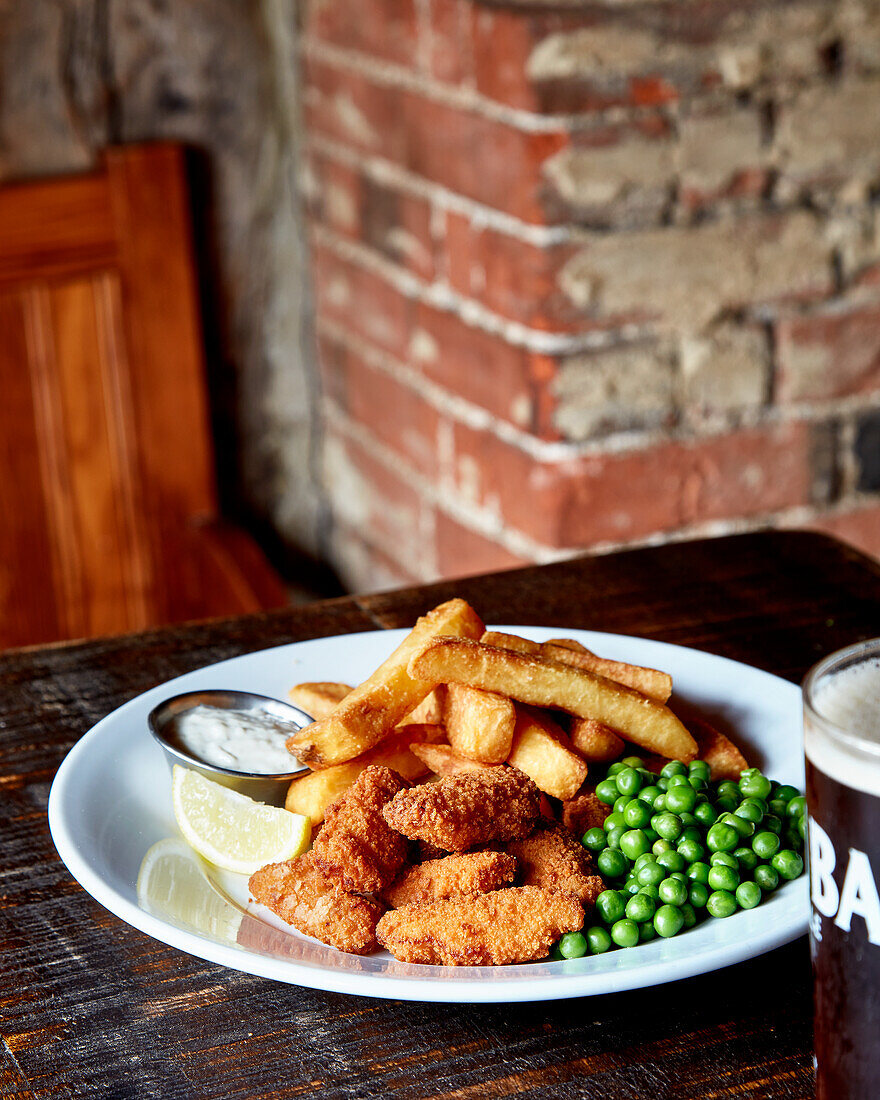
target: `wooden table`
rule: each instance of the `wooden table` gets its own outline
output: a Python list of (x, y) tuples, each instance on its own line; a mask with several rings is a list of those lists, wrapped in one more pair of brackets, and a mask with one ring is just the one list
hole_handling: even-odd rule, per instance
[(724, 971), (654, 989), (571, 1001), (505, 1006), (464, 1006), (387, 1002), (305, 990), (226, 970), (154, 942), (103, 910), (74, 882), (56, 855), (45, 820), (50, 781), (67, 750), (99, 719), (136, 693), (198, 666), (255, 649), (316, 636), (411, 624), (419, 613), (456, 593), (468, 598), (488, 621), (587, 627), (646, 636), (713, 651), (798, 681), (815, 659), (843, 645), (880, 633), (880, 567), (856, 552), (820, 535), (777, 532), (666, 546), (370, 596), (346, 598), (278, 612), (100, 641), (10, 652), (0, 657), (0, 925), (2, 940), (0, 1095), (7, 1097), (377, 1097), (474, 1099), (486, 1097), (806, 1097), (812, 1095), (810, 970), (806, 939)]

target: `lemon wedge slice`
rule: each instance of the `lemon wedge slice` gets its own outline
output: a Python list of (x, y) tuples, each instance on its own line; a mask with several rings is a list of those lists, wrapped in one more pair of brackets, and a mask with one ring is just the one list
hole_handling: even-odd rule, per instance
[(184, 928), (221, 942), (235, 944), (243, 913), (235, 909), (214, 889), (206, 875), (204, 863), (182, 839), (168, 838), (155, 843), (147, 852), (141, 864), (137, 880), (137, 898), (139, 904), (146, 912)]
[(175, 764), (173, 771), (172, 794), (175, 818), (183, 836), (195, 851), (213, 865), (239, 874), (250, 874), (267, 864), (293, 858), (307, 850), (311, 837), (310, 818), (283, 809), (265, 805), (209, 780), (196, 772)]

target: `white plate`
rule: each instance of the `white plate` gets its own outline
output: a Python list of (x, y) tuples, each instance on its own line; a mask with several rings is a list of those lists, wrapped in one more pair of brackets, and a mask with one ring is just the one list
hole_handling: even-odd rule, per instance
[[(164, 838), (178, 836), (171, 805), (169, 772), (161, 751), (148, 733), (146, 718), (152, 706), (173, 693), (208, 688), (240, 689), (282, 698), (294, 682), (340, 680), (355, 684), (367, 676), (399, 643), (407, 631), (389, 630), (316, 639), (240, 656), (187, 674), (136, 697), (102, 720), (74, 746), (56, 775), (49, 802), (49, 823), (57, 850), (72, 874), (95, 899), (123, 920), (156, 939), (201, 958), (245, 972), (311, 988), (393, 999), (464, 1003), (531, 1001), (589, 995), (644, 987), (703, 973), (756, 956), (807, 932), (808, 896), (806, 877), (785, 885), (757, 908), (723, 920), (711, 919), (675, 938), (576, 960), (491, 967), (456, 968), (399, 963), (384, 952), (364, 958), (345, 954), (302, 936), (248, 899), (245, 878), (213, 872), (211, 885), (236, 909), (230, 922), (213, 922), (224, 932), (203, 932), (154, 908), (148, 912), (137, 903), (136, 880), (146, 850)], [(732, 732), (747, 755), (772, 777), (804, 788), (800, 690), (789, 682), (731, 660), (669, 644), (626, 636), (553, 628), (500, 627), (542, 641), (564, 633), (604, 656), (670, 671), (675, 683), (674, 703), (697, 706), (709, 720)]]

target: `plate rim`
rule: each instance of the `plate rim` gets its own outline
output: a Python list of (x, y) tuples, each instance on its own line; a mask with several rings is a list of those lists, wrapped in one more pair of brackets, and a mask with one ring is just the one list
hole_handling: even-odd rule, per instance
[[(90, 896), (125, 923), (152, 938), (205, 961), (272, 980), (318, 990), (383, 999), (462, 1004), (535, 1002), (648, 988), (719, 970), (775, 949), (804, 935), (808, 926), (808, 876), (785, 886), (787, 899), (801, 889), (803, 918), (777, 926), (775, 921), (766, 921), (763, 931), (708, 953), (724, 955), (706, 966), (705, 951), (665, 960), (646, 961), (614, 971), (590, 972), (585, 969), (591, 958), (561, 962), (541, 961), (522, 965), (532, 968), (532, 975), (496, 982), (462, 973), (479, 969), (495, 972), (502, 968), (463, 968), (417, 965), (413, 976), (366, 974), (276, 958), (248, 948), (228, 946), (158, 918), (124, 896), (91, 866), (80, 850), (65, 815), (70, 784), (76, 781), (81, 763), (106, 726), (125, 718), (125, 712), (143, 705), (155, 695), (173, 690), (183, 680), (242, 660), (279, 652), (312, 642), (337, 642), (351, 637), (373, 635), (390, 641), (408, 634), (407, 627), (350, 632), (284, 643), (203, 665), (139, 693), (99, 720), (72, 746), (56, 772), (49, 794), (48, 817), (51, 836), (59, 855), (69, 872)], [(669, 648), (770, 678), (794, 699), (801, 695), (797, 684), (756, 667), (704, 650), (658, 639), (569, 627), (518, 624), (491, 627), (504, 632), (560, 632), (621, 644), (634, 641), (649, 647)], [(556, 967), (550, 975), (536, 968)]]

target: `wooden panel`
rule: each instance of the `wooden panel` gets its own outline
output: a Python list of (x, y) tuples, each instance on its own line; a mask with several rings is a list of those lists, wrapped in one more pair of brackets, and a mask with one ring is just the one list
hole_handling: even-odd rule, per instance
[(6, 186), (0, 190), (0, 284), (56, 277), (107, 266), (115, 261), (117, 253), (108, 182), (104, 174), (66, 179), (61, 187), (57, 181)]
[(0, 433), (0, 647), (55, 639), (65, 633), (55, 600), (52, 556), (48, 534), (45, 498), (39, 458), (40, 451), (31, 382), (28, 366), (30, 357), (25, 316), (25, 294), (3, 292), (0, 296), (0, 390), (3, 407), (3, 424)]

